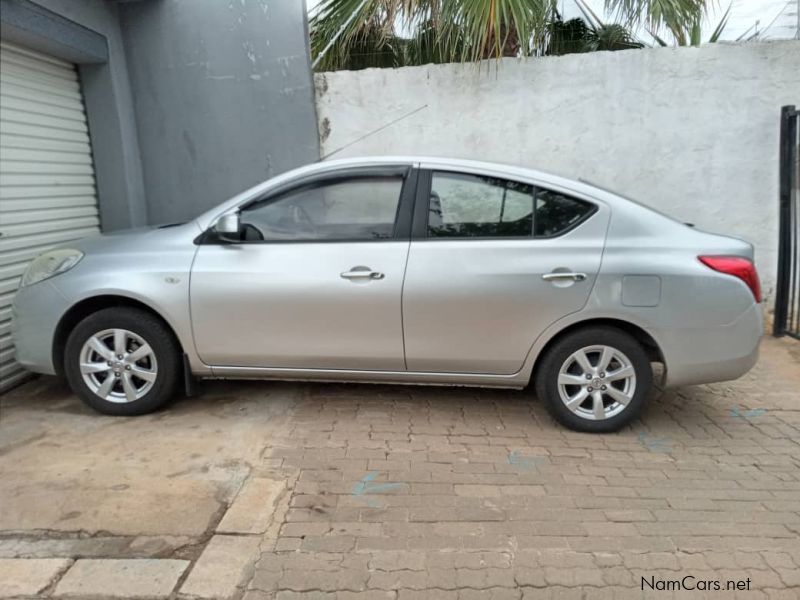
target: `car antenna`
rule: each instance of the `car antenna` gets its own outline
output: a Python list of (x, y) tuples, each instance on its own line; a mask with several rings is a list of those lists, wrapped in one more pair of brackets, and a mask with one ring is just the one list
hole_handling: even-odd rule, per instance
[(317, 162), (320, 162), (357, 143), (383, 130), (400, 121), (409, 117), (426, 108), (429, 104), (425, 104), (385, 124), (378, 128), (371, 131), (325, 155), (320, 157)]

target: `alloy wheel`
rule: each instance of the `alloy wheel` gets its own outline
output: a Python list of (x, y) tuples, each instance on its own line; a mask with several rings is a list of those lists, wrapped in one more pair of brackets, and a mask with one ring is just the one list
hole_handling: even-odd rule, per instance
[(558, 376), (558, 392), (561, 400), (570, 411), (584, 419), (597, 421), (611, 418), (622, 412), (633, 399), (636, 388), (636, 373), (631, 361), (624, 353), (610, 346), (604, 345), (592, 345), (580, 349), (569, 356), (561, 366)]
[(158, 366), (155, 354), (150, 345), (140, 336), (128, 330), (115, 328), (101, 331), (93, 335), (83, 344), (80, 354), (80, 371), (84, 382), (93, 393), (104, 400), (117, 403), (128, 403), (140, 399), (150, 391), (158, 378)]

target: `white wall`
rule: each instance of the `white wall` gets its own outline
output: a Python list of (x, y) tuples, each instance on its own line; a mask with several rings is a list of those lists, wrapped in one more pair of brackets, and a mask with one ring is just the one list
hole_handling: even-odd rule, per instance
[(507, 59), (482, 65), (447, 65), (325, 73), (316, 75), (317, 105), (323, 156), (426, 104), (425, 109), (337, 153), (336, 157), (383, 154), (415, 154), (472, 158), (528, 166), (572, 177), (585, 178), (638, 199), (702, 229), (739, 236), (754, 243), (765, 294), (773, 294), (777, 253), (778, 169), (778, 134), (780, 106), (800, 103), (800, 41), (783, 41), (742, 45), (709, 45), (698, 48), (665, 48), (596, 53), (525, 60)]

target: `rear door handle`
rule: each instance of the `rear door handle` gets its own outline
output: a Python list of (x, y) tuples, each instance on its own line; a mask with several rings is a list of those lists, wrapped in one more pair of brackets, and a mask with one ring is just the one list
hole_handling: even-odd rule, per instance
[(374, 271), (367, 267), (354, 267), (349, 271), (340, 273), (340, 277), (348, 280), (357, 279), (363, 279), (380, 280), (385, 277), (384, 273)]
[(547, 281), (565, 279), (570, 279), (574, 281), (582, 281), (586, 279), (586, 273), (570, 272), (553, 272), (553, 273), (542, 274), (542, 279)]

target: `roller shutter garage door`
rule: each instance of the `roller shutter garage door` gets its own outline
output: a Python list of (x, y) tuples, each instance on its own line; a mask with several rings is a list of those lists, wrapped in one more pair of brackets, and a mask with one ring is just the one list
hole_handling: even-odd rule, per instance
[(86, 119), (77, 71), (73, 64), (14, 45), (0, 42), (0, 394), (22, 380), (26, 374), (14, 360), (14, 351), (10, 334), (11, 304), (26, 266), (40, 253), (51, 247), (98, 232), (99, 224), (94, 172)]

